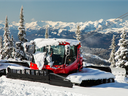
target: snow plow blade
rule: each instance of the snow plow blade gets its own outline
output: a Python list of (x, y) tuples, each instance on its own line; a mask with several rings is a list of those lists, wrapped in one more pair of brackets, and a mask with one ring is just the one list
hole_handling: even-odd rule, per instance
[(49, 75), (50, 82), (49, 83), (53, 85), (62, 86), (68, 87), (72, 87), (74, 85), (69, 81), (71, 80), (69, 80), (64, 77), (57, 74), (51, 73)]
[(23, 70), (19, 69), (15, 69), (7, 68), (7, 78), (18, 79), (26, 80), (39, 82), (46, 83), (53, 85), (62, 86), (67, 87), (71, 87), (74, 85), (70, 82), (71, 81), (63, 77), (53, 73), (49, 73), (48, 70), (37, 70), (25, 69)]

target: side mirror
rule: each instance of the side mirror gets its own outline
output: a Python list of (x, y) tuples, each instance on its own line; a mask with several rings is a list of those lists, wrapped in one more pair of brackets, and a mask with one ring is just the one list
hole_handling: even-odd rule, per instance
[(68, 56), (70, 55), (70, 46), (69, 45), (65, 45), (65, 55)]

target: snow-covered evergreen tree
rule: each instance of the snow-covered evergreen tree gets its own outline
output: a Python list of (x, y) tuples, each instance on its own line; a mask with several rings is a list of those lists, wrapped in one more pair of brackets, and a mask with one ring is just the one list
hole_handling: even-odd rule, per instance
[(49, 38), (48, 27), (49, 26), (46, 26), (45, 37), (45, 38)]
[(13, 57), (12, 56), (11, 54), (13, 49), (11, 45), (11, 41), (9, 28), (8, 23), (8, 19), (6, 15), (5, 26), (4, 31), (5, 29), (3, 37), (4, 37), (3, 43), (4, 42), (2, 51), (1, 52), (2, 56), (0, 57), (3, 59), (7, 58), (6, 59)]
[(28, 41), (26, 38), (26, 34), (24, 24), (24, 19), (23, 10), (23, 6), (21, 7), (20, 16), (20, 22), (19, 20), (20, 25), (18, 29), (19, 29), (18, 35), (20, 42), (16, 42), (16, 44), (15, 45), (16, 47), (17, 48), (13, 49), (13, 56), (14, 58), (18, 58), (18, 59), (22, 60), (26, 59), (26, 53), (25, 55), (23, 44)]
[(78, 24), (77, 28), (76, 33), (75, 31), (76, 37), (75, 38), (80, 41), (81, 37), (81, 35), (80, 26)]
[(111, 63), (111, 67), (115, 67), (116, 60), (115, 59), (115, 50), (116, 46), (115, 41), (115, 35), (113, 35), (113, 37), (110, 48), (108, 48), (112, 50), (111, 51), (109, 61)]
[(12, 47), (14, 47), (14, 39), (12, 34), (10, 42)]
[(23, 6), (21, 7), (20, 16), (20, 22), (18, 23), (20, 23), (18, 36), (20, 41), (23, 42), (27, 42), (27, 39), (25, 38), (26, 36), (26, 34), (24, 26), (24, 19), (23, 10)]
[(0, 36), (0, 52), (2, 49), (3, 45), (2, 36)]
[(126, 36), (127, 36), (125, 31), (124, 29), (121, 35), (120, 34), (121, 39), (120, 39), (118, 44), (119, 48), (115, 54), (115, 58), (117, 61), (116, 62), (116, 66), (119, 67), (123, 67), (128, 65), (128, 39), (127, 41)]
[(16, 59), (16, 53), (15, 48), (13, 48), (12, 57), (12, 58)]
[(23, 48), (22, 42), (16, 42), (15, 46), (16, 44), (16, 48), (14, 49), (13, 50), (13, 54), (14, 58), (16, 58), (20, 60), (25, 60), (26, 59), (26, 55), (24, 51), (24, 46)]

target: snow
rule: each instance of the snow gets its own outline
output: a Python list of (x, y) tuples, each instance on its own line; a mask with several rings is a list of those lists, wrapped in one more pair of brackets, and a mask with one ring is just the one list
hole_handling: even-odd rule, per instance
[[(126, 39), (127, 34), (126, 34), (125, 29), (122, 31), (122, 34), (120, 35), (121, 39), (119, 41), (118, 45), (119, 45), (119, 48), (115, 54), (116, 55), (115, 58), (117, 60), (116, 65), (117, 67), (121, 67), (125, 65), (127, 65), (126, 61), (127, 62), (127, 54), (128, 54), (128, 49), (127, 50), (128, 40)], [(126, 63), (126, 64), (125, 63)]]
[(84, 53), (86, 52), (82, 53), (83, 55), (88, 56), (92, 58), (95, 58), (106, 62), (110, 62), (107, 60), (102, 58), (97, 55), (96, 55), (89, 53)]
[(40, 53), (42, 52), (36, 52), (34, 55), (33, 53), (35, 62), (36, 63), (39, 70), (41, 70), (42, 69), (44, 65), (44, 61), (46, 57), (45, 54), (46, 56), (46, 52)]
[(32, 30), (38, 30), (43, 26), (39, 26), (37, 21), (29, 23), (27, 23), (25, 25), (27, 29), (30, 28)]
[(10, 65), (12, 66), (8, 66), (8, 68), (15, 69), (24, 70), (25, 69), (29, 69), (29, 68), (21, 66), (14, 66)]
[[(122, 92), (123, 94), (123, 96), (127, 96), (128, 85), (128, 81), (127, 79), (124, 83), (120, 83), (116, 81), (115, 83), (111, 83), (103, 84), (91, 87), (82, 87), (75, 85), (73, 85), (73, 88), (69, 88), (60, 86), (48, 85), (50, 84), (35, 82), (22, 80), (16, 79), (10, 79), (5, 77), (7, 76), (4, 76), (0, 77), (0, 96), (122, 96)], [(93, 69), (93, 70), (89, 68), (83, 68), (81, 73), (79, 72), (78, 71), (77, 76), (78, 78), (77, 81), (79, 81), (78, 79), (82, 79), (84, 78), (85, 80), (85, 77), (81, 78), (81, 76), (82, 72), (85, 72), (89, 75), (91, 75), (87, 78), (91, 78), (92, 75), (93, 77), (93, 79), (101, 78), (106, 78), (112, 76), (113, 78), (113, 75), (107, 73), (99, 70)], [(0, 63), (0, 69), (5, 68), (8, 66), (13, 65), (10, 63)], [(19, 66), (15, 64), (14, 63), (12, 68), (19, 67)], [(72, 76), (74, 75), (75, 77), (76, 73), (75, 72)], [(72, 79), (76, 80), (74, 77)], [(118, 77), (117, 79), (119, 79)]]
[(112, 74), (108, 72), (101, 71), (96, 69), (88, 68), (82, 68), (84, 69), (80, 72), (75, 73), (71, 74), (66, 78), (72, 81), (70, 82), (75, 82), (75, 83), (79, 84), (83, 81), (81, 80), (94, 80), (103, 79), (114, 78), (116, 77)]
[(53, 65), (54, 61), (52, 61), (52, 59), (50, 55), (49, 54), (46, 58), (48, 62), (48, 64), (51, 68)]
[(60, 44), (58, 43), (63, 43), (67, 42), (70, 43), (71, 47), (73, 45), (77, 45), (81, 42), (77, 40), (67, 39), (57, 39), (53, 38), (55, 39), (52, 39), (48, 38), (50, 39), (37, 38), (38, 39), (34, 39), (35, 44), (37, 49), (40, 48), (45, 47), (43, 46), (49, 45), (54, 46), (52, 45), (56, 46)]
[(17, 69), (15, 68), (23, 70), (24, 69), (28, 69), (28, 67), (26, 67), (12, 63), (4, 63), (4, 61), (2, 62), (0, 62), (0, 70), (5, 69), (8, 67), (12, 68), (13, 69)]
[(19, 65), (10, 63), (0, 63), (0, 70), (5, 69), (9, 66), (15, 66), (19, 67)]
[(126, 79), (125, 75), (126, 77), (126, 72), (125, 68), (115, 68), (111, 67), (112, 74), (115, 75), (115, 80), (121, 83), (123, 83), (127, 82)]
[[(127, 29), (128, 25), (128, 20), (124, 20), (120, 19), (116, 20), (115, 19), (111, 19), (105, 20), (101, 19), (99, 20), (94, 21), (78, 22), (70, 22), (54, 21), (38, 21), (26, 22), (25, 25), (26, 30), (36, 30), (45, 29), (47, 25), (48, 25), (50, 29), (54, 29), (52, 30), (58, 29), (59, 33), (58, 31), (58, 35), (59, 35), (64, 31), (66, 30), (71, 32), (75, 32), (77, 30), (77, 26), (78, 24), (81, 28), (80, 29), (81, 32), (89, 32), (93, 30), (98, 29), (102, 26), (104, 26), (104, 27), (110, 24), (113, 24), (106, 30), (105, 30), (101, 32), (107, 33), (112, 32), (110, 31), (119, 32), (121, 29), (122, 31), (122, 29), (125, 25)], [(10, 23), (9, 26), (9, 28), (12, 29), (10, 30), (15, 29), (15, 31), (20, 24), (16, 22), (14, 22), (14, 21)], [(3, 29), (4, 23), (3, 21), (0, 21), (0, 29)], [(119, 22), (116, 22), (117, 21)]]
[(91, 87), (82, 87), (74, 85), (73, 84), (73, 88), (69, 88), (65, 87), (51, 85), (44, 83), (35, 82), (22, 80), (15, 79), (11, 79), (7, 78), (4, 76), (3, 75), (0, 79), (0, 96), (122, 96), (123, 93), (123, 96), (127, 96), (128, 84), (124, 83), (119, 83), (117, 82), (113, 83), (103, 84)]

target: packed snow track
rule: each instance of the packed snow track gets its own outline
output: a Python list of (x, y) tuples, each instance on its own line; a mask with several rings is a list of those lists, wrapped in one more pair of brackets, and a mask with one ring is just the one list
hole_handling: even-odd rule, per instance
[(42, 82), (44, 83), (48, 83), (53, 85), (69, 87), (73, 87), (73, 83), (74, 84), (82, 86), (92, 86), (101, 84), (105, 83), (109, 83), (114, 82), (114, 75), (108, 72), (106, 72), (99, 70), (91, 68), (83, 68), (81, 72), (74, 73), (70, 74), (66, 77), (64, 77), (60, 75), (52, 73), (48, 73), (47, 70), (32, 70), (25, 67), (13, 66), (8, 66), (7, 71), (6, 69), (7, 74), (6, 78), (20, 79), (32, 81)]
[(2, 76), (0, 79), (0, 96), (122, 96), (122, 92), (123, 94), (123, 96), (127, 96), (128, 84), (126, 83), (117, 83), (119, 82), (111, 83), (101, 84), (101, 85), (90, 87), (82, 87), (73, 85), (73, 88), (64, 87), (51, 85), (44, 83), (28, 81), (15, 79), (6, 78), (6, 76)]

